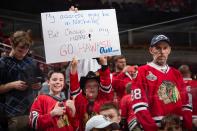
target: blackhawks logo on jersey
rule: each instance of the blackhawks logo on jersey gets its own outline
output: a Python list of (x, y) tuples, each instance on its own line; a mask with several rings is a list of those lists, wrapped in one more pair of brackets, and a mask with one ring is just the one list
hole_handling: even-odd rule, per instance
[(178, 90), (175, 84), (169, 81), (163, 81), (159, 88), (158, 93), (159, 99), (161, 100), (166, 104), (172, 103), (176, 103), (180, 98), (180, 95)]

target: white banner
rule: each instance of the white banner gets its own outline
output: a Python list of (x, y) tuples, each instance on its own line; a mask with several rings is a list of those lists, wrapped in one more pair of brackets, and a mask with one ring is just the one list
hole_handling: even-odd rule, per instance
[(77, 57), (77, 59), (95, 58), (101, 56), (106, 56), (119, 55), (121, 54), (119, 36), (117, 25), (116, 13), (114, 9), (106, 9), (104, 10), (85, 10), (76, 12), (72, 11), (52, 12), (45, 13), (41, 13), (44, 42), (46, 61), (48, 63), (56, 63), (60, 62), (71, 61), (73, 57)]

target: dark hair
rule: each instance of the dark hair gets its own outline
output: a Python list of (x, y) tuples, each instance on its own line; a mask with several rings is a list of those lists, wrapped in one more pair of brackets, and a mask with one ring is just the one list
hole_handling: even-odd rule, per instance
[(22, 42), (22, 45), (30, 47), (33, 43), (30, 32), (28, 30), (27, 32), (23, 31), (16, 31), (15, 34), (14, 32), (12, 36), (11, 34), (11, 44), (13, 48), (16, 48), (20, 42), (21, 44)]
[(65, 79), (65, 72), (59, 69), (52, 69), (54, 70), (50, 70), (47, 75), (47, 79), (49, 80), (51, 78), (52, 74), (56, 73), (60, 73), (63, 74), (63, 75)]
[(180, 119), (179, 116), (172, 114), (170, 114), (166, 116), (162, 119), (161, 124), (161, 129), (164, 129), (169, 122), (170, 125), (174, 124), (178, 124), (177, 125), (181, 126), (181, 124), (182, 124)]
[(192, 74), (191, 73), (190, 69), (188, 65), (181, 65), (179, 68), (179, 70), (183, 76), (188, 74)]
[(106, 103), (101, 106), (99, 111), (101, 111), (99, 112), (103, 111), (111, 109), (114, 109), (117, 113), (119, 116), (120, 114), (118, 106), (117, 106), (112, 102), (108, 102), (110, 103)]
[(121, 55), (117, 55), (119, 56), (114, 56), (114, 59), (113, 57), (114, 62), (116, 62), (120, 59), (126, 59), (125, 56)]

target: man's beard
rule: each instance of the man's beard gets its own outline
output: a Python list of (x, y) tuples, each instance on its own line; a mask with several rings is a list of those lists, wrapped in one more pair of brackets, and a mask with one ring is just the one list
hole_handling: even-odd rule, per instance
[(167, 61), (166, 57), (165, 59), (160, 59), (156, 61), (157, 64), (161, 66), (165, 65)]
[(125, 66), (117, 66), (117, 68), (120, 72), (121, 71), (123, 70)]

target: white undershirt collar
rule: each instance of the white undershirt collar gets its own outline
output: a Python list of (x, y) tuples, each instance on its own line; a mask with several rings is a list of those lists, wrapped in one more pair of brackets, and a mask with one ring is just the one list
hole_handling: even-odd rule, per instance
[(185, 80), (192, 80), (192, 78), (182, 78)]
[(146, 65), (148, 65), (154, 68), (163, 73), (167, 73), (168, 72), (170, 68), (167, 64), (163, 66), (160, 66), (152, 62), (151, 62)]

